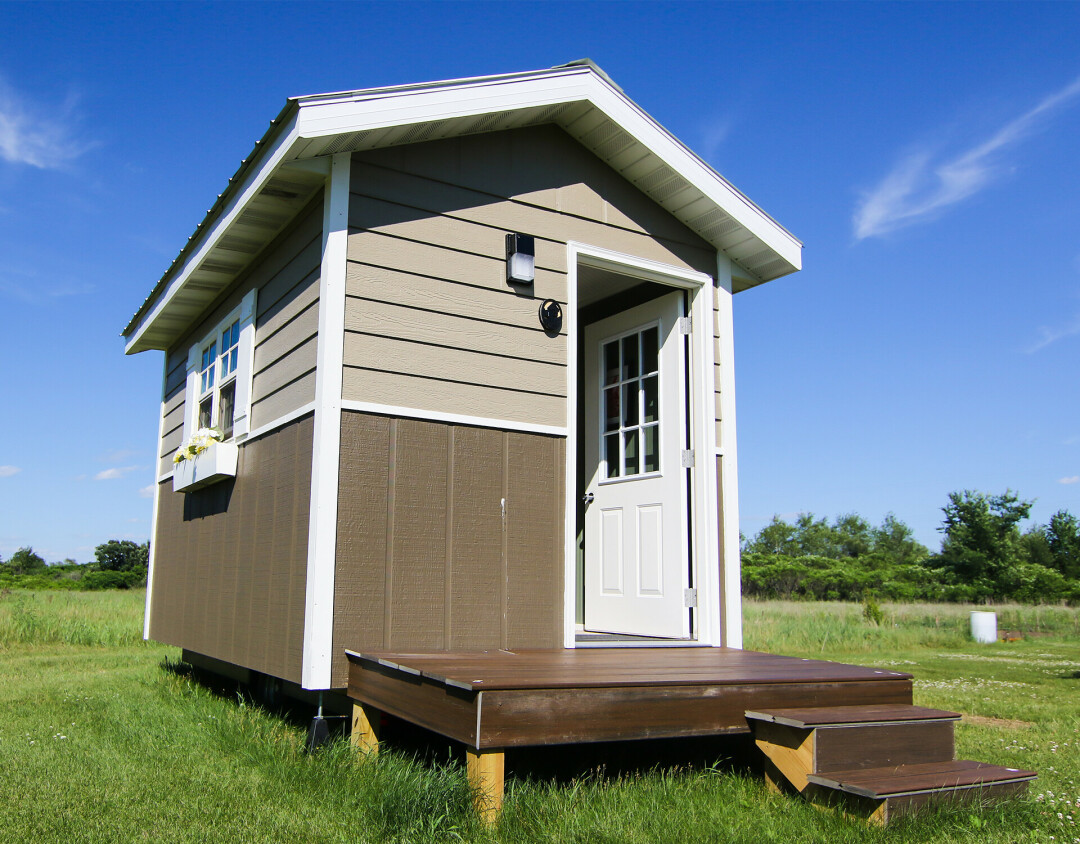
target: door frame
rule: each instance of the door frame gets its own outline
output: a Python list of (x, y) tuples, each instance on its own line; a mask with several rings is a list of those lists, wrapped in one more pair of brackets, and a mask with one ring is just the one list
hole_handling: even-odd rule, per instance
[(576, 648), (576, 581), (577, 455), (578, 371), (583, 362), (578, 359), (578, 266), (582, 265), (689, 291), (691, 299), (690, 312), (692, 323), (689, 366), (690, 378), (689, 410), (691, 435), (695, 456), (689, 505), (690, 543), (697, 606), (689, 645), (720, 645), (722, 640), (721, 564), (716, 454), (715, 353), (713, 332), (714, 278), (703, 273), (576, 242), (567, 243), (567, 443), (565, 459), (564, 568), (564, 647)]

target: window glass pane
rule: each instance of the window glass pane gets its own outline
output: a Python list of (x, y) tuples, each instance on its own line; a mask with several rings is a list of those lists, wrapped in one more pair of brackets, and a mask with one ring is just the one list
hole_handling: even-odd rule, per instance
[(654, 375), (643, 379), (642, 384), (644, 411), (643, 423), (657, 422), (659, 409), (658, 402), (658, 376)]
[(623, 427), (637, 426), (638, 422), (639, 407), (638, 402), (638, 386), (639, 382), (635, 380), (627, 384), (623, 385)]
[(624, 465), (626, 476), (639, 473), (638, 464), (638, 446), (639, 432), (635, 429), (624, 433), (625, 441)]
[(620, 413), (619, 408), (619, 387), (613, 387), (605, 390), (604, 395), (605, 416), (604, 431), (618, 430), (619, 426)]
[(623, 364), (622, 379), (624, 380), (637, 377), (638, 373), (638, 337), (636, 334), (622, 339)]
[(603, 353), (604, 359), (604, 385), (614, 384), (618, 381), (619, 359), (619, 351), (617, 342), (612, 342), (604, 345)]
[(654, 472), (659, 471), (660, 467), (659, 462), (659, 426), (656, 425), (643, 428), (644, 444), (644, 472)]
[(658, 330), (655, 326), (645, 330), (642, 334), (642, 374), (647, 374), (658, 371)]
[(238, 355), (238, 349), (234, 348), (230, 355), (229, 372), (235, 371), (237, 363)]
[(201, 371), (206, 369), (209, 361), (210, 348), (203, 350), (201, 358), (201, 362), (200, 369)]
[(225, 438), (231, 437), (233, 432), (234, 414), (235, 380), (221, 389), (219, 401), (219, 419), (218, 426), (222, 431)]
[(213, 397), (211, 396), (203, 400), (199, 406), (199, 411), (198, 428), (209, 428), (212, 424), (212, 403)]
[(620, 473), (619, 433), (608, 435), (604, 439), (605, 451), (605, 458), (607, 469), (607, 478), (618, 477)]

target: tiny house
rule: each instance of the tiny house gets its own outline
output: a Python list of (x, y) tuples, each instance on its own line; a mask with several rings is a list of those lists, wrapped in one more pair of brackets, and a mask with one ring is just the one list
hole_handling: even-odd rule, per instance
[(585, 60), (542, 71), (299, 97), (288, 101), (123, 332), (127, 353), (164, 352), (146, 635), (224, 671), (257, 672), (307, 690), (342, 690), (348, 685), (348, 652), (415, 652), (653, 645), (742, 647), (732, 319), (732, 295), (800, 269), (801, 243), (643, 111), (594, 64)]

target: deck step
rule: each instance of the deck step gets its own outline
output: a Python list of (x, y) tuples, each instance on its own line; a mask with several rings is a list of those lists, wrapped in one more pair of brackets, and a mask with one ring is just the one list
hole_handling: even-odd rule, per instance
[(938, 762), (841, 771), (823, 772), (808, 775), (808, 780), (813, 784), (869, 798), (884, 799), (930, 793), (937, 793), (1026, 782), (1036, 778), (1036, 772), (965, 760), (953, 760), (946, 762)]
[(748, 719), (805, 729), (820, 728), (838, 728), (854, 726), (892, 725), (902, 723), (915, 723), (957, 721), (962, 717), (960, 713), (904, 704), (888, 705), (848, 706), (774, 709), (745, 712)]

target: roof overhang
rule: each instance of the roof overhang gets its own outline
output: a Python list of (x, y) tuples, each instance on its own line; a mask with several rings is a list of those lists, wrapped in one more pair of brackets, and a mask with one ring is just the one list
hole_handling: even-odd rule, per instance
[(767, 282), (801, 269), (801, 243), (627, 97), (600, 69), (588, 61), (540, 71), (292, 98), (229, 183), (189, 241), (124, 330), (127, 353), (168, 348), (237, 277), (324, 185), (330, 155), (545, 124), (556, 124), (735, 263), (736, 291)]

